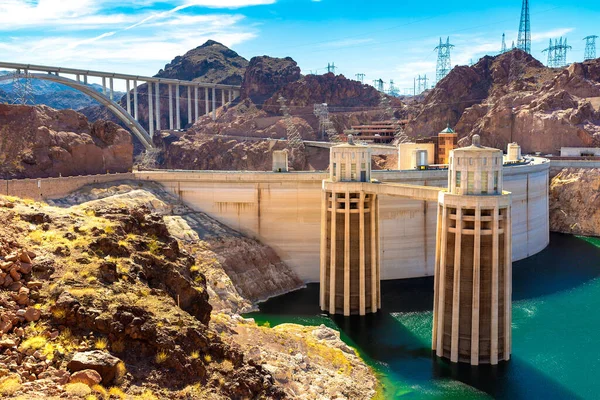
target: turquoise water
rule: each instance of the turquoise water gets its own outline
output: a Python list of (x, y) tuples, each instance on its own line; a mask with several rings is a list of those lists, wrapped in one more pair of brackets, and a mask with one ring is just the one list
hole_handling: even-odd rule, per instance
[(287, 322), (309, 325), (324, 324), (340, 331), (343, 340), (357, 349), (365, 361), (377, 371), (382, 385), (382, 397), (386, 399), (477, 399), (484, 398), (517, 399), (566, 399), (575, 398), (600, 399), (600, 239), (582, 238), (552, 233), (550, 246), (540, 254), (514, 264), (513, 271), (513, 355), (511, 361), (495, 367), (456, 366), (432, 356), (430, 343), (432, 323), (433, 278), (426, 278), (382, 282), (382, 309), (378, 314), (365, 317), (331, 317), (321, 314), (318, 306), (319, 286), (311, 283), (306, 289), (275, 298), (261, 305), (260, 312), (248, 314), (260, 323), (268, 321), (273, 326)]

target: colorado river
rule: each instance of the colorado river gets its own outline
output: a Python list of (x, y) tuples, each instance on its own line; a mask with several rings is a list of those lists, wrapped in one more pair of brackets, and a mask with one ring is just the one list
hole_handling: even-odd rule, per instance
[(504, 399), (536, 399), (597, 398), (600, 391), (600, 286), (600, 239), (552, 234), (549, 248), (532, 257), (513, 264), (513, 351), (511, 361), (497, 366), (472, 367), (464, 365), (457, 366), (432, 356), (431, 348), (433, 277), (382, 282), (382, 310), (377, 314), (364, 317), (331, 317), (321, 314), (318, 306), (319, 296), (319, 284), (311, 284), (305, 289), (272, 299), (260, 306), (260, 312), (248, 314), (259, 323), (269, 322), (273, 326), (287, 322), (309, 325), (324, 324), (340, 331), (343, 340), (357, 349), (363, 359), (378, 372), (382, 386), (381, 399), (406, 398), (423, 399), (474, 399), (494, 397)]

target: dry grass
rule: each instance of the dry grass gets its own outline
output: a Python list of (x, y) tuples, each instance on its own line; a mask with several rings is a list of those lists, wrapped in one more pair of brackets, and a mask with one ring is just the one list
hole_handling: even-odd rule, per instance
[(91, 390), (89, 386), (83, 383), (79, 382), (75, 383), (72, 383), (65, 385), (65, 392), (70, 395), (73, 396), (80, 397), (84, 397), (90, 395), (92, 391)]
[(165, 351), (161, 351), (155, 355), (155, 361), (157, 364), (161, 364), (165, 362), (168, 358), (168, 353)]
[(124, 400), (127, 399), (127, 395), (119, 388), (115, 386), (114, 386), (110, 388), (108, 392), (110, 397), (112, 398), (113, 397)]
[(108, 346), (108, 340), (105, 338), (100, 338), (96, 340), (94, 344), (95, 349), (100, 350), (105, 350)]
[(23, 341), (19, 347), (22, 351), (30, 349), (37, 350), (41, 349), (45, 347), (47, 343), (47, 339), (45, 337), (41, 336), (33, 336)]
[(147, 389), (140, 395), (134, 397), (134, 399), (139, 400), (157, 400), (159, 399), (151, 390)]
[(16, 375), (10, 375), (0, 379), (0, 393), (1, 397), (11, 396), (17, 392), (21, 387), (21, 382), (20, 378)]

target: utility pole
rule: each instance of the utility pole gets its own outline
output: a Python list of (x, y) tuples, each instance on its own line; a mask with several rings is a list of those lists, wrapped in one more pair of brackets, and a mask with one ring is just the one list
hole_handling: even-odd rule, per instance
[(450, 49), (456, 46), (450, 44), (449, 37), (448, 36), (446, 43), (443, 43), (441, 38), (438, 46), (434, 50), (438, 50), (438, 55), (436, 71), (436, 81), (439, 82), (450, 72), (451, 68), (451, 62)]
[(358, 81), (364, 84), (364, 79), (366, 75), (363, 73), (358, 73), (354, 76), (356, 76), (357, 80)]
[(521, 16), (518, 36), (517, 47), (522, 50), (531, 55), (531, 40), (530, 19), (529, 4), (529, 0), (523, 0), (522, 5)]
[(598, 38), (599, 37), (595, 35), (591, 35), (586, 37), (582, 40), (586, 40), (586, 44), (584, 56), (584, 61), (594, 59), (596, 58), (596, 38)]
[(335, 71), (337, 67), (336, 68), (335, 63), (328, 63), (327, 69), (328, 73), (332, 73), (335, 74)]

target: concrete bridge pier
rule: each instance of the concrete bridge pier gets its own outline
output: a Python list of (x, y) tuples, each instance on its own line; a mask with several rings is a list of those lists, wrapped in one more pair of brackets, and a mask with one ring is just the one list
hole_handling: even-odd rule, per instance
[[(379, 204), (377, 195), (359, 191), (349, 190), (341, 191), (339, 187), (334, 190), (323, 189), (321, 215), (320, 286), (320, 308), (330, 314), (359, 315), (377, 312), (381, 306), (380, 286), (379, 225)], [(371, 151), (368, 147), (354, 144), (350, 137), (348, 144), (332, 147), (330, 161), (330, 182), (370, 182)]]

